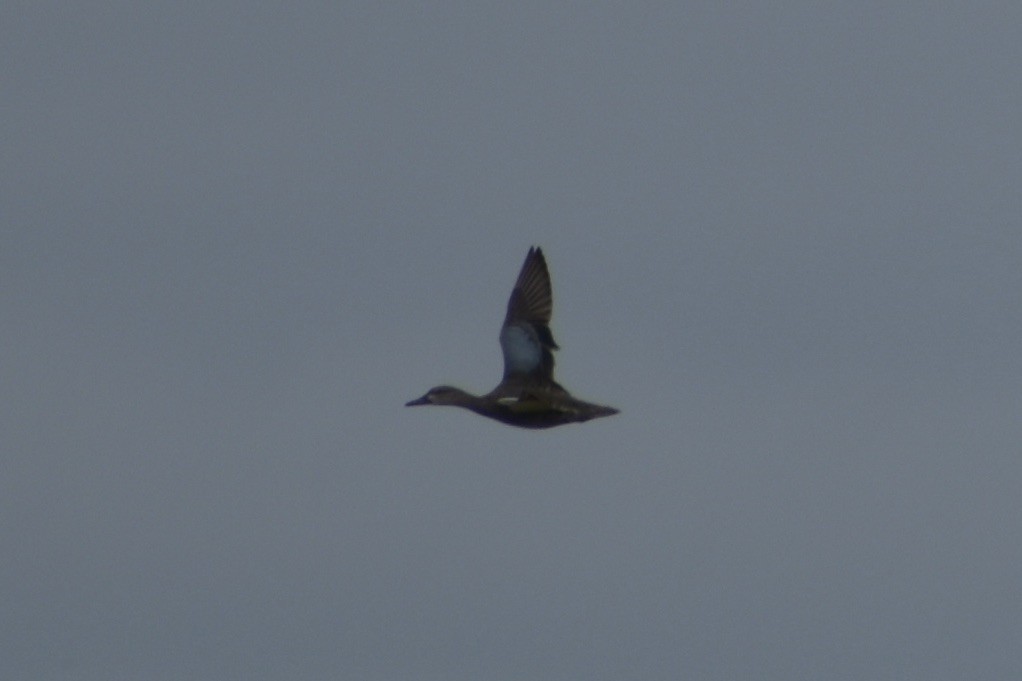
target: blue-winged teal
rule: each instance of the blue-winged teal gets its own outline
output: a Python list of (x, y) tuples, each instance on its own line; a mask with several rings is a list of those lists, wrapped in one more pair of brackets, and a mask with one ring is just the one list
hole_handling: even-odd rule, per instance
[(486, 395), (477, 396), (450, 386), (435, 386), (421, 398), (408, 402), (405, 406), (432, 405), (459, 406), (510, 425), (528, 428), (546, 428), (574, 422), (581, 422), (618, 413), (617, 409), (584, 402), (573, 397), (553, 379), (553, 350), (558, 349), (549, 327), (552, 310), (551, 282), (545, 259), (540, 248), (530, 248), (509, 300), (505, 319), (500, 332), (500, 342), (504, 359), (504, 375), (499, 385)]

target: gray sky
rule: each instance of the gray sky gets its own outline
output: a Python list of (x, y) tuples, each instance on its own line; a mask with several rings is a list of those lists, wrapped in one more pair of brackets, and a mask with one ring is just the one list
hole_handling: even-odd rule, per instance
[[(723, 679), (1012, 679), (1022, 677), (1022, 359), (1022, 130), (1022, 7), (1017, 2), (729, 4), (291, 3), (276, 9), (243, 3), (99, 3), (7, 3), (1, 12), (0, 299), (2, 473), (0, 477), (0, 677), (15, 679)], [(405, 409), (402, 404), (440, 382), (485, 392), (500, 379), (498, 329), (517, 270), (530, 244), (543, 246), (553, 275), (559, 380), (580, 397), (621, 408), (620, 416), (543, 432), (516, 430), (455, 409)]]

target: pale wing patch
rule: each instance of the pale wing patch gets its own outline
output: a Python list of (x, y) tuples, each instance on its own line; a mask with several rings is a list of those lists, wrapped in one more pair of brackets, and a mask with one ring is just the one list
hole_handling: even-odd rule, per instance
[(542, 357), (542, 348), (535, 338), (524, 328), (512, 325), (503, 328), (500, 335), (500, 340), (505, 362), (505, 368), (508, 373), (529, 373), (539, 367)]

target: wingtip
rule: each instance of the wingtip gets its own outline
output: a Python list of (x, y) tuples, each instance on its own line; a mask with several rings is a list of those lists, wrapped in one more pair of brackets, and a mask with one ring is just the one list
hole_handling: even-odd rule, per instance
[(525, 262), (527, 264), (534, 261), (536, 262), (548, 273), (548, 268), (542, 248), (538, 246), (531, 246), (527, 255)]

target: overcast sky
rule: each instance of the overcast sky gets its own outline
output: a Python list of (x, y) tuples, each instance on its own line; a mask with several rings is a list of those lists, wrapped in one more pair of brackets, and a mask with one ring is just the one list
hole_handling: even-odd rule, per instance
[[(1022, 670), (1022, 4), (1002, 3), (406, 3), (7, 3), (0, 12), (0, 348), (0, 678), (43, 680), (255, 680), (1018, 679)], [(401, 406), (439, 383), (485, 393), (500, 379), (499, 327), (511, 286), (530, 244), (544, 247), (553, 277), (557, 378), (579, 397), (622, 409), (616, 417), (539, 432), (515, 429), (460, 410)]]

